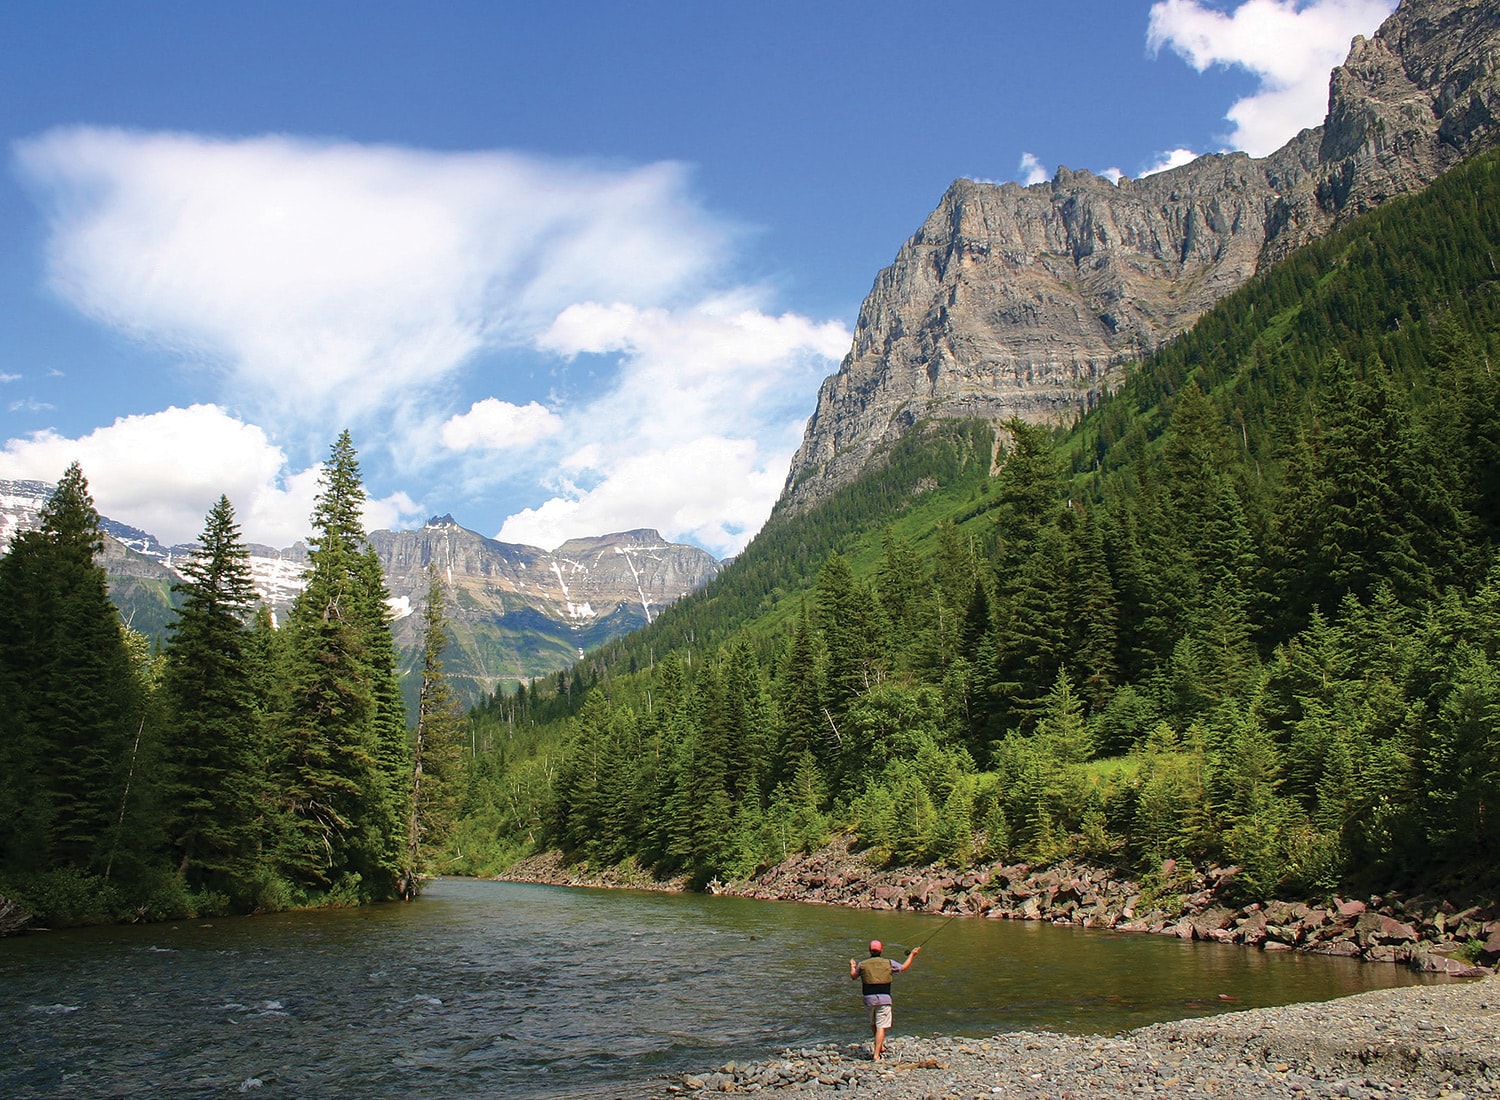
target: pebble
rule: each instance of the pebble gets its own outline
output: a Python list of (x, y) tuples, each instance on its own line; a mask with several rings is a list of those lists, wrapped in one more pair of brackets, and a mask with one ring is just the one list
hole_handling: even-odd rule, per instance
[(818, 1098), (848, 1093), (852, 1100), (1052, 1100), (1113, 1100), (1128, 1096), (1212, 1097), (1216, 1100), (1253, 1100), (1294, 1097), (1298, 1100), (1391, 1100), (1410, 1097), (1473, 1100), (1500, 1094), (1500, 976), (1469, 982), (1379, 990), (1324, 1003), (1258, 1009), (1153, 1025), (1115, 1036), (1016, 1032), (984, 1039), (892, 1036), (883, 1062), (871, 1062), (867, 1043), (789, 1049), (766, 1061), (727, 1063), (714, 1073), (683, 1074), (656, 1089), (654, 1095), (689, 1100), (726, 1092), (794, 1092)]

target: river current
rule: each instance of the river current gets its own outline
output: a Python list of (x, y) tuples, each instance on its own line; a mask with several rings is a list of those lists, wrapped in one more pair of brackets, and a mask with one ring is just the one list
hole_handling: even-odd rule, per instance
[(897, 977), (895, 1037), (903, 1033), (985, 1035), (1018, 1028), (1107, 1033), (1166, 1019), (1312, 1000), (1419, 980), (1405, 969), (1332, 958), (1265, 954), (1237, 947), (1015, 922), (941, 918), (707, 896), (590, 890), (440, 879), (416, 903), (159, 925), (62, 931), (0, 940), (0, 1097), (301, 1097), (342, 1098), (640, 1096), (661, 1090), (663, 1073), (715, 1068), (727, 1060), (770, 1057), (784, 1047), (868, 1037), (847, 959), (863, 956), (870, 937), (885, 939), (892, 954), (932, 936), (909, 973)]

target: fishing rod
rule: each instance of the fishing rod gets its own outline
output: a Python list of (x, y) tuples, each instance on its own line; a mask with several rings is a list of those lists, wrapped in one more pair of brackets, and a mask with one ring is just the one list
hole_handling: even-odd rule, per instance
[(923, 947), (955, 920), (964, 914), (960, 913), (954, 913), (949, 917), (931, 933), (919, 943), (913, 947), (908, 949), (906, 953), (908, 957), (914, 952)]

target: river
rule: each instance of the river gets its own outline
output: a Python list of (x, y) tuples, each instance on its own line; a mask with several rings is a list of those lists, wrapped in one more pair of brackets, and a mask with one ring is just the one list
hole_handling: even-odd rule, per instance
[(1245, 948), (1016, 922), (940, 918), (708, 896), (572, 889), (466, 880), (439, 880), (416, 903), (155, 925), (61, 931), (0, 940), (0, 1097), (300, 1097), (341, 1098), (639, 1096), (662, 1091), (662, 1074), (772, 1055), (783, 1047), (868, 1037), (848, 965), (872, 936), (903, 947), (933, 936), (908, 975), (897, 976), (895, 1032), (982, 1035), (1026, 1028), (1102, 1033), (1197, 1014), (1315, 1000), (1420, 980), (1403, 968), (1308, 956), (1268, 955)]

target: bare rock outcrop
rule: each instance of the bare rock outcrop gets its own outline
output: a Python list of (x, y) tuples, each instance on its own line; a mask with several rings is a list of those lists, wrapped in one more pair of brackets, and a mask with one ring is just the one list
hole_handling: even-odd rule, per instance
[(1113, 181), (1063, 168), (1052, 181), (1025, 187), (958, 180), (875, 283), (860, 312), (851, 349), (837, 373), (824, 381), (778, 507), (796, 511), (836, 490), (921, 419), (946, 418), (1064, 422), (1120, 382), (1125, 366), (1191, 326), (1201, 314), (1267, 263), (1393, 197), (1422, 189), (1450, 165), (1496, 142), (1500, 97), (1500, 0), (1405, 0), (1373, 38), (1355, 38), (1347, 62), (1332, 74), (1326, 124), (1303, 132), (1269, 158), (1216, 154), (1144, 179)]

